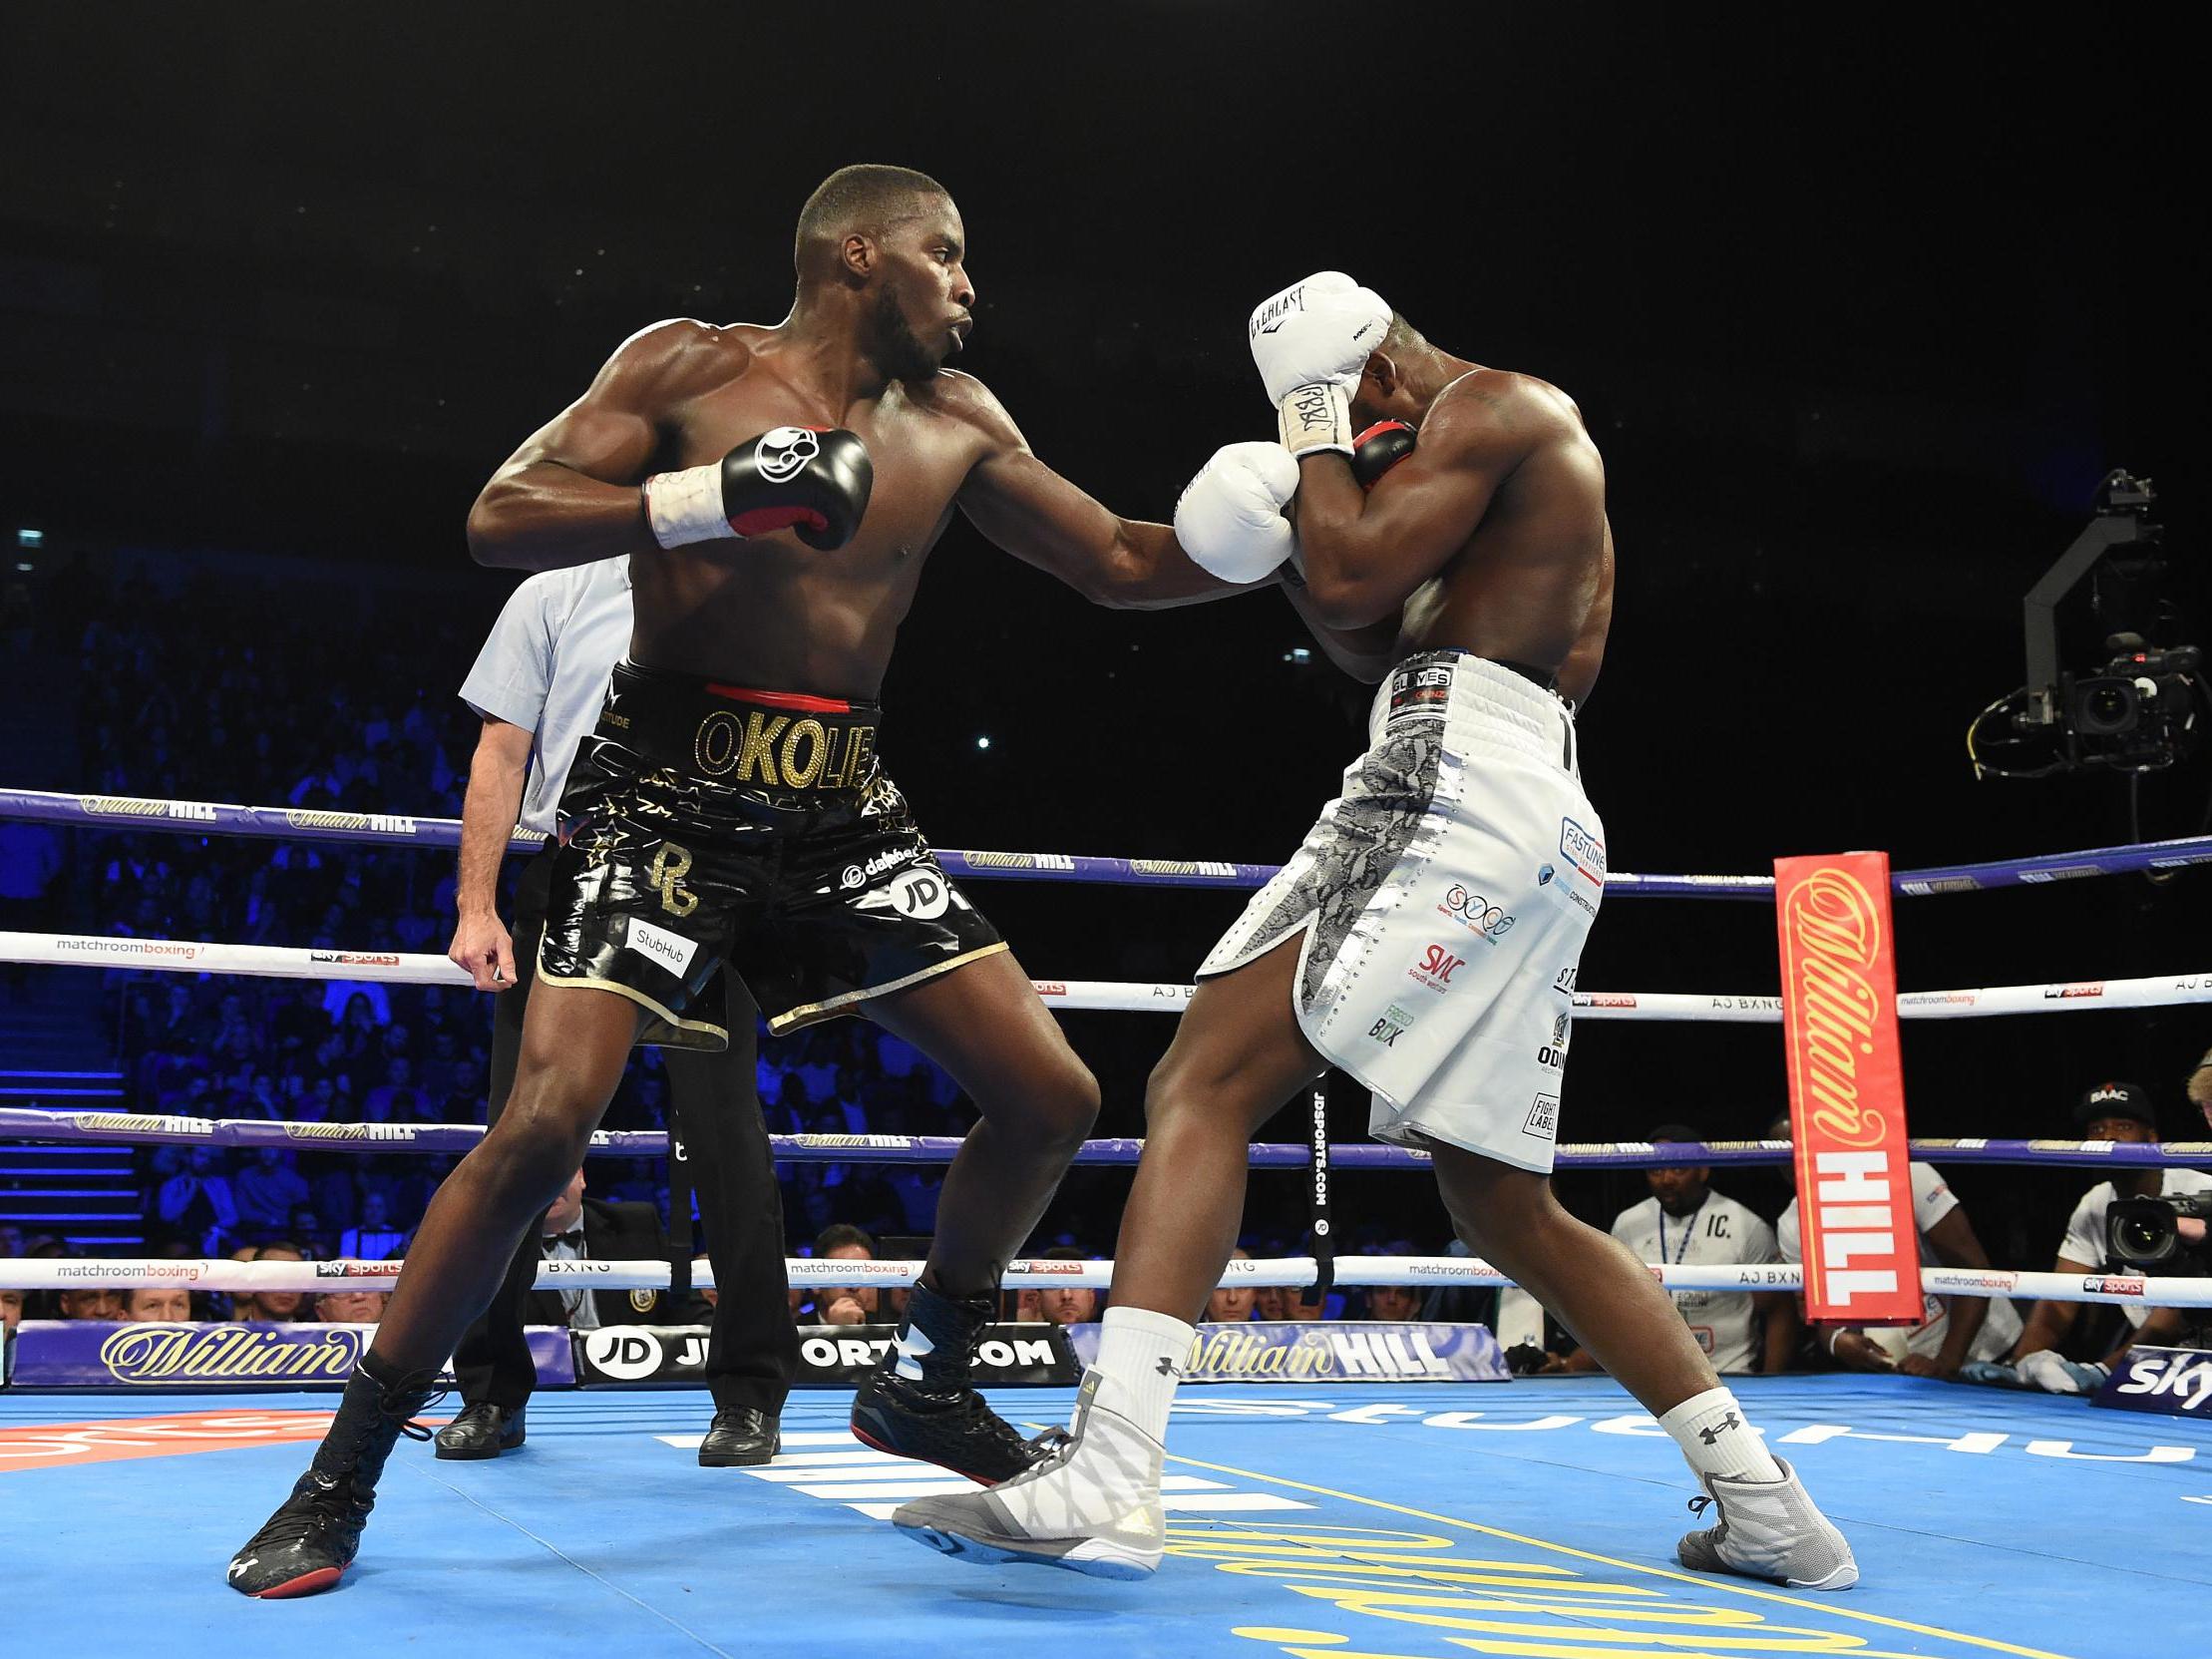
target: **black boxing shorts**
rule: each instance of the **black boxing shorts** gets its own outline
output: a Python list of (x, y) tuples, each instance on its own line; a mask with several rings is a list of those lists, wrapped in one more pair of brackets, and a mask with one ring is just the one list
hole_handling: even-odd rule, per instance
[(881, 710), (873, 704), (733, 687), (618, 662), (598, 724), (581, 742), (559, 804), (559, 834), (538, 970), (542, 981), (611, 990), (647, 1011), (640, 1042), (719, 1050), (728, 1044), (716, 975), (726, 967), (750, 988), (777, 1035), (819, 1022), (1008, 947), (938, 866), (899, 790), (882, 772), (876, 752)]

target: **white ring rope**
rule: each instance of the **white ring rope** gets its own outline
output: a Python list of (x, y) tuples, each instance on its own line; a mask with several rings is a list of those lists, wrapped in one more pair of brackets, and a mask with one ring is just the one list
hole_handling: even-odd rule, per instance
[[(443, 956), (0, 931), (0, 962), (304, 979), (470, 986), (472, 977)], [(1955, 1019), (2212, 1002), (2212, 972), (2187, 975), (1906, 993), (1897, 998), (1897, 1013), (1904, 1019)], [(1578, 1019), (1779, 1025), (1783, 1007), (1778, 996), (1582, 992), (1573, 998)], [(1072, 1012), (1180, 1012), (1196, 991), (1192, 986), (1156, 982), (1033, 981), (1047, 1006)]]
[[(316, 1293), (337, 1290), (389, 1290), (401, 1268), (398, 1261), (238, 1262), (225, 1259), (122, 1258), (82, 1259), (0, 1258), (0, 1289), (65, 1290), (185, 1287), (194, 1290)], [(2194, 1308), (2212, 1307), (2212, 1278), (1923, 1268), (1922, 1289), (1935, 1295), (2016, 1296), (2028, 1299)], [(1512, 1279), (1478, 1259), (1455, 1257), (1356, 1255), (1335, 1258), (1337, 1286), (1508, 1286)], [(1802, 1289), (1802, 1269), (1794, 1264), (1682, 1265), (1646, 1264), (1665, 1290), (1794, 1291)], [(536, 1283), (539, 1289), (663, 1290), (670, 1282), (669, 1265), (661, 1259), (542, 1262)], [(791, 1258), (785, 1264), (791, 1285), (909, 1287), (925, 1265), (918, 1261), (856, 1261)], [(1007, 1288), (1110, 1287), (1113, 1261), (1012, 1260), (1002, 1281)], [(1224, 1286), (1303, 1288), (1314, 1283), (1318, 1264), (1310, 1257), (1231, 1261), (1221, 1281)], [(711, 1264), (702, 1258), (693, 1267), (695, 1286), (714, 1288)]]

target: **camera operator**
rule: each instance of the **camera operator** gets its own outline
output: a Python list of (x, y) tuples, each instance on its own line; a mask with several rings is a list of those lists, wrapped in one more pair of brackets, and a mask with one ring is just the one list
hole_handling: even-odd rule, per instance
[[(1961, 1380), (2037, 1388), (2054, 1393), (2090, 1394), (2100, 1385), (2110, 1365), (2136, 1341), (2137, 1330), (2154, 1311), (2130, 1303), (2118, 1306), (2119, 1321), (2098, 1305), (2053, 1301), (2037, 1302), (2006, 1365), (1965, 1367)], [(2107, 1214), (2119, 1197), (2175, 1197), (2212, 1191), (2212, 1175), (2188, 1168), (2137, 1169), (2091, 1187), (2074, 1208), (2051, 1271), (2068, 1276), (2137, 1271), (2135, 1266), (2112, 1257), (2107, 1240)], [(2150, 1094), (2138, 1084), (2109, 1080), (2086, 1090), (2074, 1114), (2086, 1140), (2153, 1145), (2160, 1139)], [(2063, 1348), (2091, 1357), (2086, 1364), (2066, 1357)], [(2088, 1322), (2079, 1320), (2084, 1305), (2093, 1311)]]

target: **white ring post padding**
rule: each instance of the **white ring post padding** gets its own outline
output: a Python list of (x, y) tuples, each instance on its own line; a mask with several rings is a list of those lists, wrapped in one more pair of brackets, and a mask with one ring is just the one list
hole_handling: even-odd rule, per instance
[[(237, 1262), (228, 1260), (0, 1258), (0, 1289), (53, 1290), (154, 1287), (216, 1291), (319, 1292), (390, 1289), (402, 1265), (395, 1261)], [(2006, 1295), (2037, 1300), (2212, 1308), (2212, 1278), (1923, 1268), (1922, 1289), (1936, 1295)], [(1506, 1286), (1511, 1279), (1477, 1258), (1358, 1256), (1336, 1258), (1337, 1286), (1412, 1285)], [(1793, 1264), (1650, 1265), (1654, 1278), (1668, 1290), (1795, 1291), (1801, 1288), (1801, 1269)], [(670, 1274), (662, 1259), (541, 1263), (536, 1288), (621, 1290), (667, 1288)], [(832, 1261), (796, 1257), (785, 1262), (792, 1286), (905, 1286), (916, 1282), (924, 1265), (917, 1261)], [(1009, 1263), (1002, 1283), (1009, 1288), (1110, 1287), (1114, 1262), (1019, 1258)], [(1307, 1256), (1229, 1262), (1221, 1284), (1301, 1288), (1313, 1284), (1318, 1264)], [(715, 1288), (711, 1264), (702, 1259), (693, 1266), (696, 1287)]]
[[(441, 956), (0, 931), (0, 961), (60, 966), (143, 969), (184, 973), (471, 986), (470, 975)], [(1952, 1019), (2212, 1002), (2212, 972), (2189, 975), (1910, 993), (1898, 997), (1898, 1015), (1906, 1019)], [(1576, 1019), (1780, 1024), (1781, 1000), (1774, 996), (1580, 992), (1574, 998)], [(1032, 982), (1048, 1007), (1079, 1012), (1181, 1012), (1196, 991), (1188, 985), (1043, 980)]]

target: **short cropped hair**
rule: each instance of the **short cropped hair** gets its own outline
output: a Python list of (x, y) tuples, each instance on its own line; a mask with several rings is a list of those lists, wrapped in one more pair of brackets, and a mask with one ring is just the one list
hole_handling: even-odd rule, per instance
[(803, 271), (805, 246), (814, 239), (841, 239), (856, 229), (880, 234), (890, 226), (926, 210), (927, 204), (939, 199), (949, 200), (949, 194), (935, 179), (914, 170), (879, 164), (858, 164), (837, 170), (818, 186), (802, 207), (797, 227), (795, 256)]

